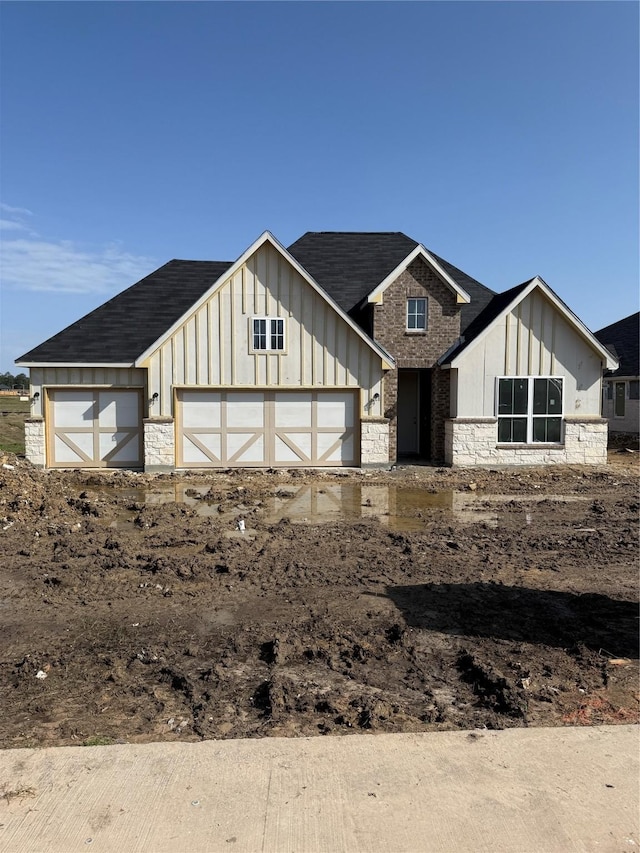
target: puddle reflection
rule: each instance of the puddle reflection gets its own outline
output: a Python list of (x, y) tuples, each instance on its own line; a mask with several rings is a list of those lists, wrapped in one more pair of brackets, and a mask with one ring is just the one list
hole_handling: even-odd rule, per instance
[[(292, 523), (317, 524), (342, 520), (375, 519), (392, 529), (400, 531), (418, 531), (438, 512), (448, 513), (455, 522), (465, 524), (483, 523), (494, 528), (498, 526), (498, 509), (504, 503), (537, 503), (543, 500), (561, 503), (586, 499), (573, 496), (493, 495), (451, 491), (432, 493), (416, 488), (405, 488), (394, 485), (341, 484), (312, 484), (300, 486), (283, 486), (274, 494), (255, 497), (248, 493), (245, 498), (227, 495), (221, 504), (218, 495), (213, 499), (211, 484), (202, 485), (174, 483), (155, 490), (133, 489), (117, 490), (118, 497), (149, 506), (175, 502), (193, 508), (199, 516), (225, 518), (244, 516), (259, 517), (264, 523), (275, 523), (287, 517)], [(526, 525), (535, 521), (535, 510), (528, 506), (525, 516)]]

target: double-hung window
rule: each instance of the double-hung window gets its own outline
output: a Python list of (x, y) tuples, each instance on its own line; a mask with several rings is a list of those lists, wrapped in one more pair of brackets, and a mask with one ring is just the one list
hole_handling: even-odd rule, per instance
[(285, 347), (285, 337), (284, 318), (262, 317), (254, 317), (252, 320), (252, 347), (253, 351), (284, 351)]
[(551, 377), (512, 377), (497, 379), (498, 443), (562, 443), (563, 387), (563, 378)]
[(407, 298), (406, 330), (412, 332), (424, 332), (427, 328), (427, 308), (428, 302), (427, 298)]

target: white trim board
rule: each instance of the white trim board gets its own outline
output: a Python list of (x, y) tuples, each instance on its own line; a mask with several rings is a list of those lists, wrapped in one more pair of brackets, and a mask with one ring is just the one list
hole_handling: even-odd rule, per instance
[(469, 304), (471, 299), (468, 293), (461, 287), (454, 280), (435, 259), (432, 254), (421, 244), (417, 245), (406, 257), (367, 297), (368, 303), (381, 303), (383, 294), (389, 286), (416, 258), (421, 257), (435, 271), (438, 276), (455, 294), (457, 303), (462, 304)]

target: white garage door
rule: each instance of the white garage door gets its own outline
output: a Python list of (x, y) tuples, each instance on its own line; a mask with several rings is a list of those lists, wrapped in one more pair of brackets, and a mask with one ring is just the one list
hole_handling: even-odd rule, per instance
[(142, 417), (142, 393), (135, 390), (84, 389), (51, 389), (48, 394), (48, 455), (50, 467), (142, 467), (141, 427)]
[(357, 391), (181, 391), (177, 395), (178, 467), (273, 467), (346, 466), (358, 464), (358, 440)]

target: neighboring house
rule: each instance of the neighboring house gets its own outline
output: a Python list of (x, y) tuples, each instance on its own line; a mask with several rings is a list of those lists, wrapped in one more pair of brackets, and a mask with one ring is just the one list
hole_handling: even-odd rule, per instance
[(619, 359), (619, 366), (617, 370), (606, 372), (603, 387), (602, 414), (609, 419), (609, 428), (610, 432), (638, 434), (640, 429), (640, 311), (595, 332), (596, 338)]
[(605, 463), (607, 424), (600, 416), (602, 369), (617, 370), (618, 362), (541, 279), (536, 278), (499, 295), (401, 233), (309, 232), (286, 249), (267, 231), (234, 262), (171, 261), (16, 361), (31, 372), (32, 414), (25, 431), (27, 457), (36, 465), (51, 467), (129, 467), (161, 472), (176, 468), (385, 466), (406, 455), (455, 465), (542, 464), (549, 462)]

